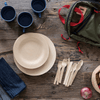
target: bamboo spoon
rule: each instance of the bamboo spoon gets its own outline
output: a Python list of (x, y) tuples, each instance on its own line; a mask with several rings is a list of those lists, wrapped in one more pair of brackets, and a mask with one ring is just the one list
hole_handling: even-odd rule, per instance
[(72, 84), (78, 71), (80, 70), (83, 64), (83, 60), (80, 60), (78, 63), (77, 67), (76, 65), (76, 70), (74, 74), (73, 73), (73, 77), (72, 80), (70, 84)]
[(66, 84), (68, 82), (70, 70), (71, 70), (71, 65), (72, 67), (73, 62), (70, 62), (68, 65), (68, 69), (67, 69), (64, 81), (63, 85), (64, 84)]
[(56, 83), (59, 84), (57, 83), (58, 79), (60, 70), (62, 66), (62, 61), (59, 61), (57, 66), (58, 68), (56, 75), (54, 82), (55, 85)]
[(72, 66), (70, 77), (68, 82), (68, 86), (71, 85), (71, 81), (73, 76), (73, 74), (76, 69), (77, 64), (75, 62)]
[(63, 59), (62, 64), (62, 68), (60, 74), (59, 84), (60, 83), (61, 83), (64, 71), (64, 70), (68, 63), (68, 60), (67, 59)]

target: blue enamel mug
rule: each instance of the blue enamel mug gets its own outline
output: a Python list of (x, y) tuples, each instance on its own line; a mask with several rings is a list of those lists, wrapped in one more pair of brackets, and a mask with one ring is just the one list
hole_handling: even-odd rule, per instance
[(6, 2), (4, 3), (5, 5), (1, 10), (1, 15), (2, 19), (8, 22), (10, 22), (14, 20), (16, 16), (16, 13), (13, 7), (12, 6), (8, 6)]
[(19, 14), (18, 17), (17, 21), (19, 25), (23, 28), (23, 34), (25, 32), (25, 28), (27, 28), (31, 26), (33, 22), (33, 18), (31, 14), (27, 12), (23, 12)]
[(41, 18), (41, 14), (46, 8), (46, 1), (44, 0), (32, 0), (31, 5), (33, 12), (38, 14), (39, 16), (39, 18)]

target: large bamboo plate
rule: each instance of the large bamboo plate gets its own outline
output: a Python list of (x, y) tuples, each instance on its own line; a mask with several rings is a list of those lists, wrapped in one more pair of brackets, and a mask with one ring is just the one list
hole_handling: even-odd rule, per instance
[(15, 58), (14, 59), (16, 65), (19, 69), (20, 70), (24, 73), (31, 76), (38, 76), (43, 74), (49, 71), (53, 66), (56, 59), (56, 50), (54, 45), (52, 41), (47, 37), (41, 34), (38, 34), (38, 35), (43, 37), (46, 41), (49, 46), (49, 56), (46, 62), (44, 63), (46, 64), (44, 64), (40, 67), (36, 69), (27, 69), (23, 67), (17, 62)]

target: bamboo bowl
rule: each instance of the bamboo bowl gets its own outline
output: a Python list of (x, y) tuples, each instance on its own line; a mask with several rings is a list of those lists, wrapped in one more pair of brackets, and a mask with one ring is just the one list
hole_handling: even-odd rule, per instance
[(99, 85), (100, 83), (100, 65), (93, 71), (91, 79), (92, 83), (93, 86), (95, 90), (99, 93), (100, 93)]

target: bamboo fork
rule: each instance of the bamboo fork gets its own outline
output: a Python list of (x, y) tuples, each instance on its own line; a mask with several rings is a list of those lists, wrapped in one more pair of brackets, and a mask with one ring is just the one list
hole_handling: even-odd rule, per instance
[(69, 66), (68, 66), (70, 62), (70, 58), (68, 58), (67, 68), (66, 71), (64, 80), (63, 84), (65, 85), (66, 76), (67, 72)]
[(59, 83), (61, 83), (64, 72), (64, 70), (68, 63), (68, 60), (67, 59), (63, 59), (62, 64), (62, 68), (60, 72)]
[(68, 66), (70, 62), (70, 58), (68, 58), (67, 68), (66, 71), (64, 80), (63, 85), (65, 85), (65, 81), (67, 76), (66, 76), (68, 69), (69, 66)]
[(68, 86), (68, 82), (70, 78), (72, 66), (73, 66), (72, 63), (73, 65), (73, 61), (69, 68), (68, 73), (67, 79), (65, 83), (65, 86), (69, 87)]
[(70, 70), (71, 70), (71, 65), (72, 67), (73, 62), (69, 62), (68, 66), (65, 77), (63, 85), (64, 84), (66, 84), (68, 82)]
[(77, 73), (81, 68), (83, 64), (83, 60), (80, 60), (78, 63), (77, 67), (76, 65), (76, 70), (74, 74), (73, 75), (72, 80), (70, 84), (72, 84), (74, 80), (76, 75), (77, 75)]
[(59, 73), (62, 66), (62, 61), (59, 61), (57, 66), (58, 68), (56, 75), (54, 82), (54, 84), (58, 83), (57, 84), (59, 83), (57, 82), (59, 78), (57, 77), (59, 77)]
[(72, 67), (71, 72), (70, 78), (68, 82), (68, 86), (72, 85), (71, 84), (71, 81), (73, 77), (73, 73), (75, 72), (77, 64), (75, 62)]

